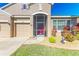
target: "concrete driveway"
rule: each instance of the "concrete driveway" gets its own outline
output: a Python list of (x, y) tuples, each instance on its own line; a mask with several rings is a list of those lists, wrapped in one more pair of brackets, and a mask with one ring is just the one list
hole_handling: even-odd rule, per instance
[(26, 39), (24, 38), (0, 38), (0, 56), (9, 56), (10, 55), (18, 48), (24, 43)]

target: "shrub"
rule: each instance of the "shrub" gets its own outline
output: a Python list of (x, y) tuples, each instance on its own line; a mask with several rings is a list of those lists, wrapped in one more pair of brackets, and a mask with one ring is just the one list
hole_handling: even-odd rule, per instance
[(78, 34), (77, 32), (76, 37), (79, 41), (79, 33)]
[(49, 39), (50, 44), (51, 43), (55, 43), (55, 39), (57, 39), (53, 36), (52, 35)]
[(65, 40), (71, 42), (75, 40), (75, 35), (74, 37), (71, 33), (67, 33), (65, 37)]

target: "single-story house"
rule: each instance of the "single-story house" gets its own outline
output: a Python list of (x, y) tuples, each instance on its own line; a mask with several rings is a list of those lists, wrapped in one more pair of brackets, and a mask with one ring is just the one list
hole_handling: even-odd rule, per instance
[(57, 31), (61, 31), (65, 25), (67, 25), (72, 26), (79, 22), (78, 18), (79, 20), (79, 18), (75, 16), (71, 17), (73, 16), (63, 16), (55, 15), (51, 15), (51, 13), (54, 14), (50, 11), (54, 8), (53, 7), (51, 3), (9, 3), (7, 4), (0, 9), (2, 12), (1, 14), (0, 12), (0, 37), (29, 37), (27, 38), (32, 37), (43, 36), (50, 37), (51, 35), (51, 31), (54, 25), (56, 27)]

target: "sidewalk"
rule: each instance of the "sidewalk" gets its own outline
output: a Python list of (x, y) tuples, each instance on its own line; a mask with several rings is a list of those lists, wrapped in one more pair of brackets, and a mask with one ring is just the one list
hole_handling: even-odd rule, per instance
[(40, 37), (36, 38), (37, 37), (28, 39), (24, 38), (22, 38), (18, 37), (20, 38), (14, 37), (16, 38), (0, 38), (0, 56), (9, 56), (14, 52), (23, 44), (36, 44), (42, 42), (44, 39), (44, 37)]
[(36, 44), (42, 42), (44, 39), (44, 37), (33, 37), (35, 38), (28, 39), (28, 40), (23, 43), (25, 44)]
[(0, 38), (0, 56), (9, 56), (10, 55), (18, 48), (24, 43), (26, 39), (22, 38)]

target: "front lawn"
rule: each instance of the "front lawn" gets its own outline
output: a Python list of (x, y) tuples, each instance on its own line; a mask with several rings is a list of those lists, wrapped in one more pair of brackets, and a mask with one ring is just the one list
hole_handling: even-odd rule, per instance
[(65, 49), (55, 48), (44, 46), (32, 44), (30, 45), (22, 45), (17, 51), (12, 54), (12, 56), (79, 56), (79, 50), (69, 50)]

